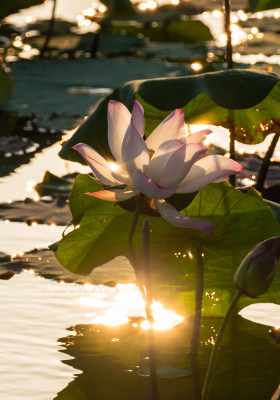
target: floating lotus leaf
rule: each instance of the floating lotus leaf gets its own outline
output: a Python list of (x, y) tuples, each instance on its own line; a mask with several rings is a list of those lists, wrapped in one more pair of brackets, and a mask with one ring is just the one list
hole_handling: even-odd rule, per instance
[[(238, 191), (226, 183), (220, 183), (209, 185), (201, 190), (185, 211), (188, 216), (212, 219), (214, 226), (214, 236), (206, 235), (193, 230), (176, 228), (169, 224), (159, 217), (150, 217), (151, 235), (151, 247), (153, 282), (153, 288), (156, 298), (173, 302), (178, 300), (176, 292), (180, 293), (179, 299), (181, 303), (173, 306), (178, 306), (181, 313), (188, 303), (190, 311), (194, 302), (196, 259), (196, 252), (199, 247), (204, 255), (205, 271), (205, 289), (210, 293), (214, 291), (219, 299), (215, 307), (212, 300), (206, 299), (204, 303), (204, 311), (207, 315), (211, 314), (218, 315), (224, 311), (232, 291), (234, 290), (232, 280), (233, 274), (243, 258), (255, 245), (266, 238), (280, 235), (280, 226), (268, 207), (256, 191), (252, 189), (245, 194)], [(73, 218), (81, 225), (62, 239), (56, 248), (55, 255), (64, 267), (72, 272), (82, 274), (88, 274), (95, 268), (109, 261), (118, 256), (129, 256), (127, 243), (129, 231), (133, 220), (133, 213), (127, 212), (117, 205), (84, 195), (85, 192), (98, 190), (97, 184), (87, 175), (80, 175), (75, 180), (70, 201), (70, 206)], [(141, 215), (134, 238), (135, 248), (141, 258), (142, 238), (141, 231), (144, 218)], [(278, 293), (278, 289), (272, 286), (270, 292), (274, 290)]]
[(7, 1), (1, 1), (0, 6), (0, 19), (2, 19), (11, 14), (17, 12), (21, 9), (28, 8), (37, 5), (41, 4), (45, 1), (43, 0), (11, 0)]
[(114, 21), (113, 26), (113, 31), (119, 33), (124, 32), (129, 35), (143, 35), (153, 41), (161, 41), (165, 42), (167, 41), (193, 43), (201, 42), (201, 43), (214, 39), (208, 27), (198, 20), (187, 19), (189, 20), (174, 21), (170, 22), (170, 20), (157, 23), (151, 22), (149, 23), (145, 22), (141, 23), (135, 21), (134, 23), (121, 21), (120, 22)]
[(264, 74), (246, 70), (225, 71), (213, 72), (190, 76), (131, 81), (119, 87), (98, 105), (88, 119), (81, 125), (73, 136), (64, 146), (60, 154), (62, 158), (81, 161), (80, 157), (70, 147), (80, 142), (86, 143), (105, 156), (110, 154), (107, 138), (107, 109), (108, 101), (112, 99), (122, 102), (131, 110), (135, 99), (141, 102), (144, 107), (146, 124), (146, 137), (172, 111), (177, 108), (183, 108), (186, 122), (192, 124), (210, 124), (228, 127), (230, 122), (234, 120), (237, 140), (250, 144), (257, 143), (263, 141), (266, 135), (272, 132), (278, 132), (280, 119), (280, 85), (278, 77), (272, 74)]
[(266, 10), (272, 9), (279, 8), (279, 0), (249, 0), (249, 8), (251, 12), (263, 11)]
[(54, 224), (58, 225), (65, 226), (71, 221), (71, 217), (68, 206), (66, 202), (65, 198), (59, 196), (52, 200), (42, 200), (36, 201), (30, 198), (26, 198), (25, 200), (21, 201), (15, 201), (11, 203), (6, 203), (0, 204), (0, 218), (6, 220), (20, 222), (26, 222), (29, 226), (32, 222), (36, 222), (42, 224)]

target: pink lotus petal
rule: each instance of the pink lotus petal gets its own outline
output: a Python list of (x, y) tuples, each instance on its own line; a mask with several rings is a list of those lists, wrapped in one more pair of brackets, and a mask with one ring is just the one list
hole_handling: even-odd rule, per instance
[(110, 189), (108, 190), (104, 190), (96, 192), (90, 193), (86, 193), (86, 194), (102, 200), (114, 202), (119, 201), (123, 201), (131, 198), (138, 194), (139, 192), (135, 190), (127, 189)]
[(156, 199), (162, 199), (170, 197), (171, 195), (175, 193), (177, 186), (178, 185), (171, 187), (162, 187), (155, 183), (143, 173), (141, 171), (137, 170), (133, 173), (132, 179), (134, 188), (148, 197)]
[(179, 193), (190, 193), (199, 190), (208, 184), (214, 181), (223, 179), (224, 180), (230, 175), (240, 172), (243, 168), (240, 164), (233, 160), (229, 158), (225, 157), (221, 155), (211, 155), (197, 161), (191, 168), (188, 174), (184, 180), (179, 184), (179, 187), (176, 192)]
[(108, 140), (110, 149), (113, 155), (117, 162), (117, 163), (121, 164), (122, 162), (121, 154), (122, 150), (122, 145), (123, 139), (128, 128), (130, 124), (132, 118), (131, 114), (125, 105), (119, 102), (111, 100), (108, 104), (108, 110), (107, 114), (108, 118)]
[(175, 139), (179, 139), (185, 136), (186, 132), (185, 126), (184, 115), (183, 111), (180, 109), (176, 109), (166, 118), (159, 124), (146, 140), (146, 143), (149, 149), (156, 151), (159, 146), (165, 141)]
[(155, 200), (156, 207), (163, 218), (172, 225), (182, 228), (191, 228), (207, 234), (213, 234), (213, 225), (211, 221), (205, 219), (195, 218), (191, 218), (184, 215), (179, 212), (172, 206), (164, 200)]
[(145, 172), (153, 181), (158, 183), (161, 186), (168, 187), (176, 185), (186, 176), (194, 162), (196, 162), (200, 155), (205, 153), (208, 148), (199, 143), (185, 144), (178, 140), (170, 140), (161, 144), (153, 156), (149, 166)]
[(123, 168), (131, 174), (137, 169), (143, 171), (143, 167), (148, 165), (150, 156), (149, 155), (149, 151), (144, 140), (139, 133), (134, 124), (133, 120), (132, 120), (123, 139), (121, 156), (123, 164), (122, 163)]
[(89, 146), (83, 143), (79, 143), (73, 147), (84, 159), (92, 170), (94, 174), (98, 181), (104, 185), (115, 186), (120, 184), (127, 183), (127, 178), (116, 171), (113, 173), (110, 168), (110, 163), (105, 160), (102, 156)]
[(213, 131), (209, 129), (206, 129), (199, 131), (192, 134), (186, 136), (185, 139), (185, 140), (187, 144), (194, 143), (202, 143), (205, 139), (207, 135), (212, 133)]
[(134, 104), (132, 112), (132, 117), (134, 125), (139, 133), (143, 138), (145, 130), (145, 129), (144, 110), (142, 105), (138, 101), (134, 101)]

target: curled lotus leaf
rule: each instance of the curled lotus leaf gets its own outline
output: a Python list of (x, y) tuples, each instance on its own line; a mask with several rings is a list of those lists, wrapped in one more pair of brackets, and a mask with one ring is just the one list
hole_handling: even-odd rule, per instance
[(276, 75), (259, 73), (246, 70), (229, 70), (175, 78), (165, 78), (131, 81), (117, 88), (113, 93), (98, 104), (91, 115), (77, 130), (70, 140), (66, 142), (59, 155), (63, 158), (81, 162), (81, 158), (70, 148), (80, 142), (88, 144), (105, 157), (110, 155), (107, 138), (107, 107), (109, 100), (116, 100), (125, 104), (131, 112), (134, 99), (138, 100), (144, 107), (146, 128), (145, 133), (147, 137), (159, 123), (176, 108), (180, 108), (184, 111), (186, 124), (205, 124), (220, 125), (227, 128), (234, 123), (236, 139), (247, 144), (255, 144), (261, 142), (270, 133), (278, 132), (280, 119), (279, 103), (280, 99), (280, 84), (279, 79)]

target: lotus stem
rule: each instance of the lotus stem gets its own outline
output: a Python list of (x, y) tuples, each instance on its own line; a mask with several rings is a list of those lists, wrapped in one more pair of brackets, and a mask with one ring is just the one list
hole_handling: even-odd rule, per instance
[(196, 300), (195, 308), (195, 312), (193, 326), (190, 351), (190, 359), (191, 363), (192, 373), (194, 388), (194, 392), (195, 400), (201, 400), (201, 389), (199, 372), (198, 359), (198, 350), (200, 337), (201, 315), (202, 303), (204, 282), (203, 281), (204, 265), (203, 267), (202, 249), (198, 246), (196, 246), (197, 274)]
[(262, 192), (264, 188), (264, 184), (268, 171), (270, 165), (270, 161), (273, 155), (276, 146), (280, 136), (279, 133), (278, 133), (273, 136), (272, 140), (263, 160), (261, 167), (259, 171), (257, 181), (255, 186), (254, 186), (258, 191)]
[(135, 231), (138, 221), (141, 209), (142, 203), (142, 195), (140, 194), (136, 202), (136, 209), (135, 209), (133, 221), (130, 230), (128, 240), (128, 246), (130, 258), (130, 261), (135, 272), (136, 280), (139, 289), (144, 300), (146, 298), (145, 289), (144, 291), (143, 282), (142, 272), (141, 269), (140, 264), (137, 259), (134, 249), (133, 243), (133, 239)]
[(211, 354), (205, 379), (202, 394), (202, 400), (208, 400), (212, 378), (215, 366), (215, 364), (220, 343), (225, 330), (227, 324), (230, 318), (232, 312), (237, 302), (243, 293), (243, 292), (240, 288), (236, 293), (235, 297), (234, 297), (226, 314), (223, 321), (218, 334), (213, 348)]
[(150, 235), (149, 218), (146, 218), (143, 225), (143, 229), (142, 233), (143, 237), (143, 266), (145, 282), (146, 298), (146, 305), (145, 307), (147, 318), (151, 325), (149, 332), (149, 353), (150, 375), (150, 400), (160, 400), (158, 388), (157, 375), (157, 367), (156, 350), (155, 343), (154, 330), (153, 326), (154, 320), (151, 307), (153, 299), (152, 292), (151, 278), (150, 269)]
[[(229, 110), (228, 113), (228, 120), (230, 136), (230, 149), (229, 147), (230, 158), (234, 160), (236, 159), (235, 146), (235, 121), (234, 110)], [(229, 181), (232, 186), (236, 186), (236, 179), (235, 174), (231, 175), (230, 174)]]
[(47, 50), (48, 46), (48, 44), (51, 38), (53, 33), (53, 29), (55, 20), (55, 12), (56, 8), (57, 0), (53, 0), (53, 5), (51, 18), (49, 22), (48, 31), (46, 35), (45, 43), (44, 44), (40, 52), (40, 58), (44, 58), (44, 54)]
[(99, 47), (100, 37), (100, 31), (93, 33), (93, 39), (91, 48), (90, 52), (91, 54), (91, 58), (96, 58), (97, 56), (97, 52)]
[(233, 67), (232, 50), (231, 31), (230, 27), (231, 23), (230, 12), (231, 14), (231, 0), (224, 0), (224, 4), (225, 22), (225, 31), (227, 40), (226, 43), (226, 57), (227, 67), (228, 69), (232, 69)]

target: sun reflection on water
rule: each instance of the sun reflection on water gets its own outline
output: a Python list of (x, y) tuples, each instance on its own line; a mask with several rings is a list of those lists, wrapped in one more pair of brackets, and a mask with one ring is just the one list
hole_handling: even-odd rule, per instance
[[(100, 324), (113, 327), (127, 323), (136, 317), (139, 317), (139, 325), (136, 321), (132, 325), (136, 327), (139, 326), (143, 329), (146, 330), (151, 328), (151, 323), (145, 319), (145, 304), (139, 290), (135, 284), (119, 284), (114, 288), (105, 288), (97, 290), (96, 287), (92, 286), (92, 293), (89, 292), (88, 296), (81, 297), (78, 302), (89, 308), (94, 309), (94, 314), (91, 316), (93, 324)], [(155, 330), (167, 330), (181, 323), (184, 319), (183, 317), (176, 314), (170, 310), (166, 310), (160, 302), (153, 301), (152, 308), (152, 312), (154, 320), (153, 326)], [(91, 285), (85, 284), (85, 288), (88, 290)]]

